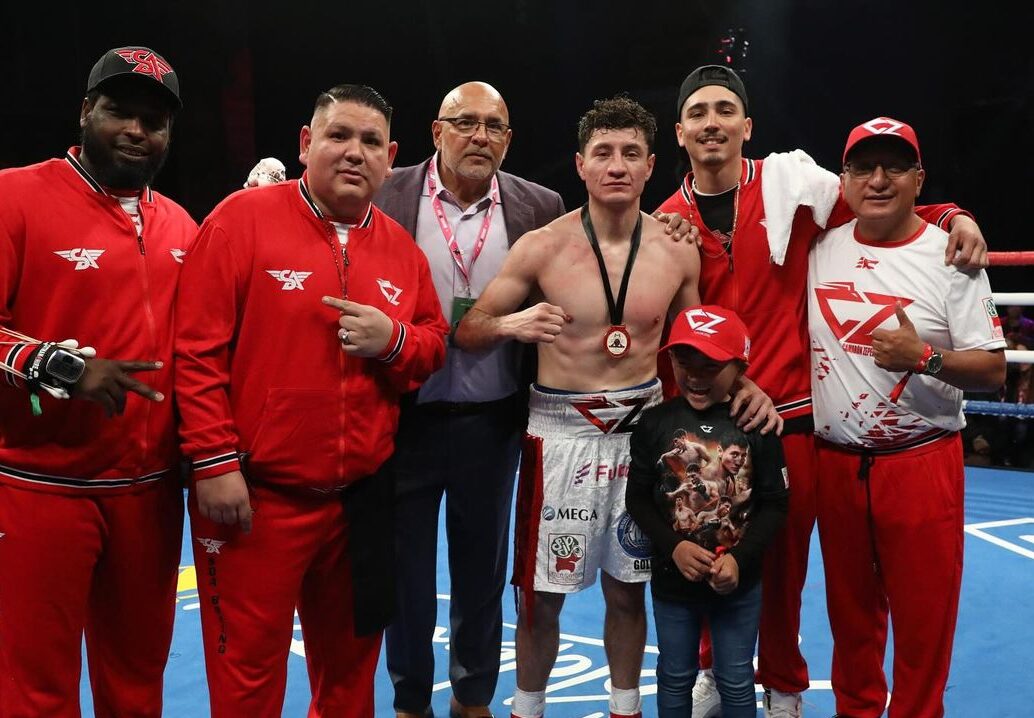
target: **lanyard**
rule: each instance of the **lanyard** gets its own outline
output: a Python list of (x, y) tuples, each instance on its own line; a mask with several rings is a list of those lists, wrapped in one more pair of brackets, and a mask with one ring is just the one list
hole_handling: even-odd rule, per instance
[(438, 196), (434, 168), (434, 161), (429, 164), (427, 176), (427, 184), (433, 210), (446, 243), (457, 268), (463, 277), (469, 294), (471, 283), (470, 275), (474, 265), (483, 248), (489, 231), (494, 210), (499, 202), (499, 194), (497, 178), (493, 174), (490, 191), (491, 202), (486, 212), (474, 246), (468, 267), (464, 265), (462, 251), (459, 247), (452, 229), (445, 215), (441, 200)]
[(631, 244), (623, 275), (618, 297), (615, 303), (607, 269), (592, 223), (589, 212), (588, 203), (581, 209), (581, 219), (584, 229), (598, 262), (610, 316), (612, 326), (620, 326), (622, 322), (625, 299), (631, 272), (640, 245), (641, 237), (642, 214), (640, 212), (631, 237)]

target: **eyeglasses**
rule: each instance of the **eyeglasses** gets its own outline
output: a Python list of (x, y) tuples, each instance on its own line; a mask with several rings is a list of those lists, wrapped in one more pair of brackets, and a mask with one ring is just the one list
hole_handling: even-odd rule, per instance
[(509, 125), (501, 122), (495, 121), (482, 122), (471, 118), (459, 117), (442, 117), (437, 120), (452, 124), (457, 133), (465, 137), (469, 137), (475, 135), (481, 125), (484, 125), (488, 137), (494, 140), (500, 140), (504, 138), (506, 134), (510, 129)]
[(892, 180), (900, 179), (913, 169), (919, 169), (920, 164), (897, 161), (887, 163), (862, 161), (864, 162), (849, 162), (843, 168), (853, 179), (867, 179), (871, 178), (877, 167), (881, 167), (885, 175)]

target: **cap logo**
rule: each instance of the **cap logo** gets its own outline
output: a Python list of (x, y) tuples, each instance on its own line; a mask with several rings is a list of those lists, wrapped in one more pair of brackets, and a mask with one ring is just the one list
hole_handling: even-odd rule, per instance
[(715, 327), (721, 323), (725, 322), (727, 318), (710, 313), (702, 309), (694, 308), (686, 311), (685, 315), (690, 328), (700, 333), (711, 335), (717, 334)]
[(124, 48), (114, 51), (129, 64), (135, 64), (133, 72), (151, 76), (157, 81), (162, 82), (165, 75), (172, 72), (171, 66), (153, 52), (143, 49)]
[(898, 130), (903, 126), (902, 123), (891, 120), (887, 118), (877, 118), (863, 124), (862, 128), (875, 135), (884, 134), (899, 136)]

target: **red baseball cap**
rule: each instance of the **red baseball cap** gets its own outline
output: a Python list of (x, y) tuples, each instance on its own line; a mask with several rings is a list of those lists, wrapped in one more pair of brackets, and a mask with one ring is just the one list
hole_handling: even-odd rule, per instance
[(714, 305), (692, 307), (681, 311), (674, 320), (671, 327), (668, 343), (661, 347), (658, 351), (664, 351), (677, 346), (689, 346), (697, 349), (707, 356), (718, 361), (740, 360), (747, 363), (750, 350), (750, 339), (746, 328), (736, 313), (723, 307)]
[(846, 163), (848, 153), (860, 142), (876, 137), (895, 137), (905, 142), (915, 150), (917, 160), (921, 165), (921, 156), (917, 136), (913, 128), (907, 124), (888, 117), (877, 117), (854, 128), (850, 133), (843, 154), (842, 162)]

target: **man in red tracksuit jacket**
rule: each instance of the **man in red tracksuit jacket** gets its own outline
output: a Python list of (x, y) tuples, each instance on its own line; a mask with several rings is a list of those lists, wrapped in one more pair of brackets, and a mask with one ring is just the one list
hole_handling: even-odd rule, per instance
[[(182, 258), (194, 239), (198, 227), (183, 209), (148, 186), (167, 156), (173, 116), (180, 105), (178, 78), (168, 62), (148, 48), (123, 47), (110, 50), (92, 67), (81, 111), (82, 146), (70, 148), (64, 158), (0, 172), (0, 686), (0, 716), (7, 718), (78, 718), (82, 646), (84, 631), (95, 715), (156, 718), (162, 714), (163, 674), (171, 642), (182, 528), (183, 498), (171, 400), (173, 305)], [(72, 338), (97, 350), (78, 349)]]
[[(808, 669), (798, 646), (801, 599), (807, 568), (809, 545), (816, 514), (815, 479), (817, 472), (811, 410), (810, 363), (806, 295), (809, 248), (821, 230), (808, 207), (797, 208), (783, 264), (772, 262), (762, 198), (763, 162), (742, 157), (743, 142), (749, 139), (753, 123), (747, 114), (747, 94), (741, 79), (729, 67), (712, 65), (697, 68), (684, 79), (678, 101), (677, 139), (688, 155), (692, 167), (679, 188), (658, 210), (678, 213), (695, 225), (701, 234), (700, 301), (723, 306), (740, 315), (752, 336), (752, 363), (747, 373), (772, 399), (785, 422), (782, 439), (791, 488), (788, 520), (770, 548), (764, 569), (762, 611), (759, 641), (759, 681), (766, 687), (765, 716), (798, 718), (801, 711), (800, 693), (809, 687)], [(954, 231), (948, 254), (961, 247), (958, 260), (986, 262), (986, 247), (974, 222), (952, 204), (916, 208), (923, 219)], [(841, 196), (834, 206), (826, 226), (845, 224), (853, 215)], [(713, 715), (715, 693), (710, 700), (698, 700), (694, 714)], [(670, 365), (659, 363), (661, 377), (671, 377)]]
[(308, 169), (301, 180), (236, 193), (220, 204), (205, 221), (183, 273), (177, 306), (176, 375), (183, 452), (192, 460), (193, 478), (189, 507), (200, 593), (204, 644), (213, 718), (270, 718), (281, 715), (296, 605), (301, 620), (312, 694), (310, 718), (373, 718), (373, 678), (383, 629), (393, 608), (391, 511), (392, 487), (380, 468), (393, 450), (400, 394), (414, 389), (443, 363), (446, 325), (424, 255), (404, 229), (370, 203), (387, 174), (398, 146), (389, 140), (390, 107), (374, 89), (343, 84), (319, 96), (310, 126), (302, 129), (300, 159)]

